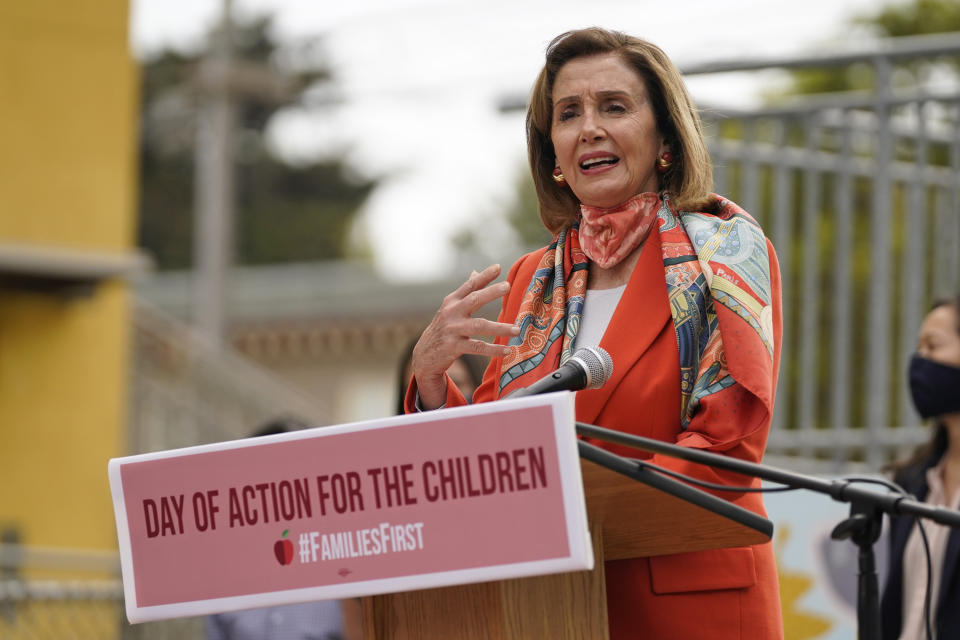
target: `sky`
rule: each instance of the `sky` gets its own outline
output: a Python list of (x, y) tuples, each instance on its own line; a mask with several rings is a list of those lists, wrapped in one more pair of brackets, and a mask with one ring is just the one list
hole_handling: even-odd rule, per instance
[[(660, 45), (679, 67), (708, 61), (848, 49), (864, 44), (870, 34), (850, 27), (850, 17), (877, 11), (881, 0), (727, 0), (620, 1), (608, 0), (488, 0), (482, 3), (457, 0), (232, 0), (237, 17), (273, 13), (275, 35), (281, 43), (307, 44), (319, 40), (335, 75), (339, 101), (285, 112), (270, 125), (270, 144), (277, 153), (295, 162), (341, 155), (361, 174), (383, 178), (363, 208), (355, 236), (372, 250), (376, 266), (384, 276), (401, 281), (436, 279), (464, 266), (448, 239), (466, 227), (478, 232), (491, 256), (510, 251), (510, 241), (501, 217), (527, 164), (522, 113), (499, 110), (503, 98), (526, 97), (542, 63), (545, 47), (554, 36), (570, 29), (597, 25), (630, 33)], [(203, 33), (216, 21), (224, 0), (131, 0), (131, 46), (139, 58), (166, 47), (195, 49)], [(783, 80), (774, 72), (691, 77), (687, 84), (696, 103), (724, 106), (746, 106), (757, 103), (759, 92)], [(486, 264), (470, 264), (479, 271)]]

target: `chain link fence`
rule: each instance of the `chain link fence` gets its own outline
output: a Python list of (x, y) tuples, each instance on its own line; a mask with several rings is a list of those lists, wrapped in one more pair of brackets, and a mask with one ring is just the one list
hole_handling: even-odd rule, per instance
[(113, 551), (29, 547), (13, 543), (0, 544), (0, 640), (202, 640), (204, 636), (203, 618), (183, 618), (166, 621), (130, 625), (126, 620), (118, 554)]

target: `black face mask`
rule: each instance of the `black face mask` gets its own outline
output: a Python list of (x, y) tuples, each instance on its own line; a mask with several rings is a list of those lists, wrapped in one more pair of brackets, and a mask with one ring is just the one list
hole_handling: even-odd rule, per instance
[(939, 416), (960, 411), (960, 368), (933, 361), (914, 354), (909, 365), (909, 383), (914, 405), (921, 416), (927, 418)]

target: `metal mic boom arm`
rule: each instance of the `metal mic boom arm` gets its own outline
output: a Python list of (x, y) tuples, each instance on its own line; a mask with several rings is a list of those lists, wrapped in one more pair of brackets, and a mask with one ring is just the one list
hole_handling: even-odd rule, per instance
[(715, 467), (793, 487), (811, 490), (826, 494), (841, 502), (867, 501), (887, 513), (922, 517), (960, 529), (960, 511), (932, 507), (906, 496), (893, 493), (882, 493), (857, 486), (852, 481), (843, 479), (828, 480), (784, 470), (771, 466), (748, 462), (727, 456), (608, 429), (585, 423), (576, 422), (576, 431), (580, 435), (686, 460), (692, 462)]
[(656, 466), (643, 461), (633, 460), (614, 454), (584, 441), (578, 440), (579, 457), (631, 478), (658, 490), (681, 499), (758, 531), (769, 537), (773, 535), (773, 525), (771, 521), (751, 511), (658, 472)]

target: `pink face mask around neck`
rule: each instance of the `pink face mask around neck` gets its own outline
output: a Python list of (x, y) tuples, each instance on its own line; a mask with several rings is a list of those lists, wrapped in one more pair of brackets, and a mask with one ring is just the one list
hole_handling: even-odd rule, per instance
[(602, 268), (611, 268), (619, 263), (647, 238), (655, 220), (661, 202), (658, 193), (646, 192), (637, 195), (620, 205), (606, 209), (581, 204), (582, 217), (579, 232), (580, 244), (588, 258)]

